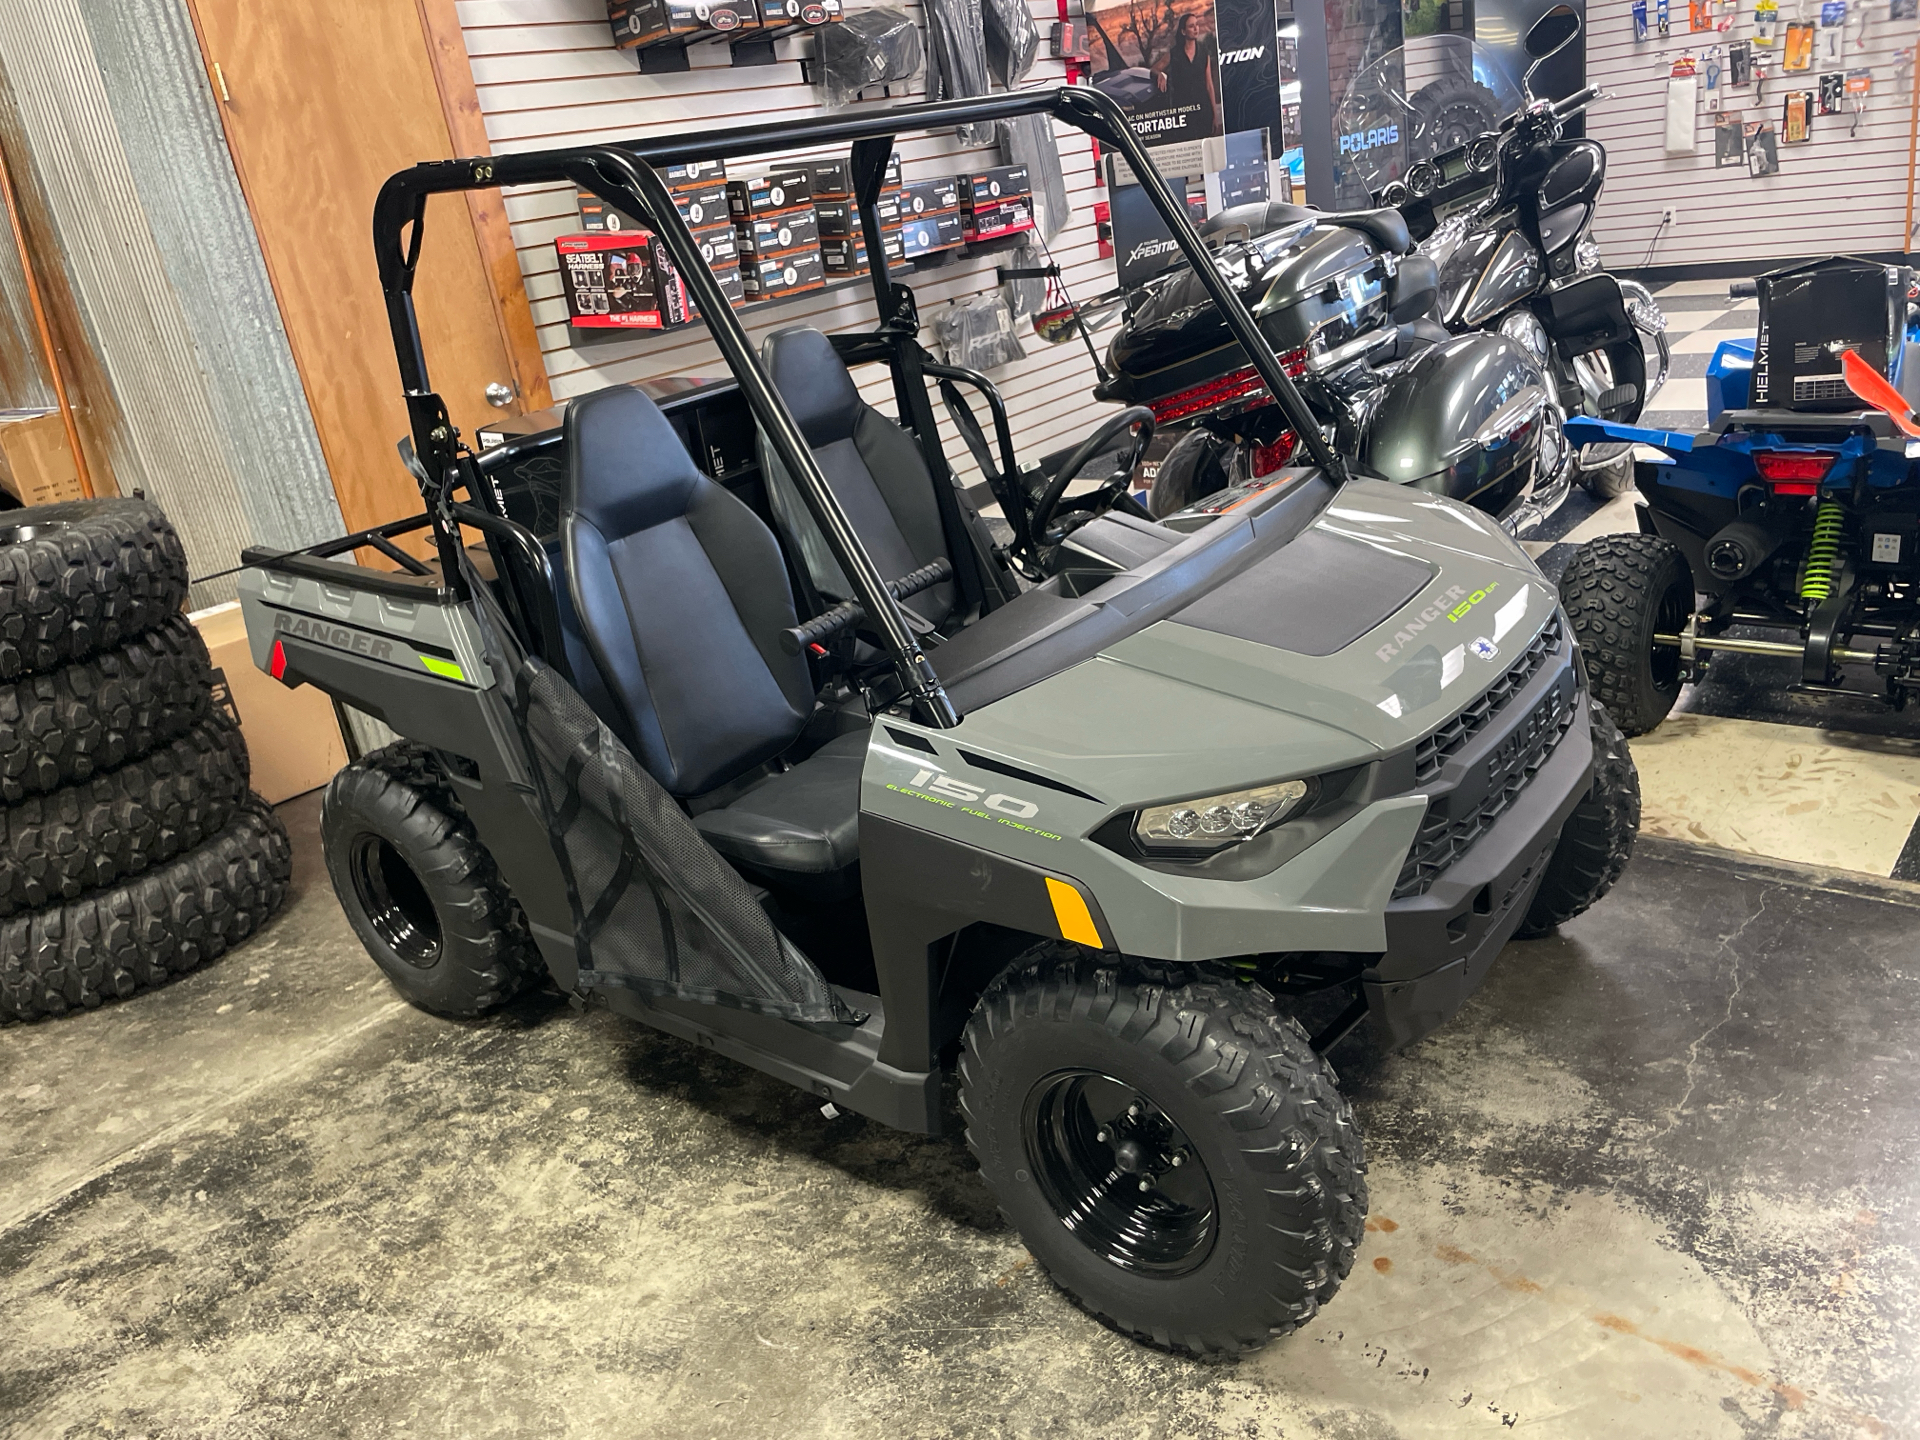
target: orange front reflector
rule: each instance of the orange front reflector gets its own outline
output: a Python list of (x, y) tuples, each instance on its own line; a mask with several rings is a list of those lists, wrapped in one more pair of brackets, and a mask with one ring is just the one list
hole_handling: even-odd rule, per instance
[(1061, 937), (1067, 940), (1097, 949), (1104, 948), (1098, 929), (1091, 916), (1086, 900), (1072, 884), (1047, 876), (1046, 883)]

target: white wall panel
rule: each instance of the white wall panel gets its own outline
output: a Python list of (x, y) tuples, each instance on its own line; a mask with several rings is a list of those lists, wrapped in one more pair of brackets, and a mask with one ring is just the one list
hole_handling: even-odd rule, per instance
[[(1695, 114), (1696, 153), (1679, 157), (1664, 154), (1666, 89), (1672, 62), (1683, 54), (1703, 55), (1708, 43), (1752, 39), (1752, 4), (1742, 0), (1739, 17), (1729, 35), (1685, 33), (1687, 6), (1674, 0), (1674, 34), (1634, 42), (1627, 0), (1588, 7), (1587, 75), (1609, 95), (1588, 112), (1588, 133), (1607, 148), (1608, 176), (1595, 228), (1607, 261), (1615, 268), (1774, 259), (1838, 252), (1902, 251), (1910, 167), (1910, 94), (1899, 93), (1894, 54), (1920, 38), (1920, 21), (1889, 22), (1885, 0), (1850, 0), (1850, 11), (1870, 11), (1865, 49), (1848, 42), (1846, 66), (1871, 68), (1874, 87), (1856, 129), (1853, 115), (1814, 116), (1810, 142), (1778, 146), (1781, 170), (1771, 177), (1751, 178), (1745, 167), (1714, 167), (1714, 114), (1700, 105)], [(1723, 113), (1738, 113), (1746, 120), (1770, 119), (1781, 133), (1784, 97), (1790, 90), (1816, 89), (1823, 65), (1795, 74), (1778, 73), (1779, 43), (1762, 102), (1755, 103), (1753, 85), (1730, 90), (1722, 77)], [(1656, 239), (1662, 208), (1677, 206), (1678, 221)], [(1795, 10), (1782, 4), (1779, 41)], [(1816, 19), (1819, 7), (1810, 0), (1805, 13)]]
[[(603, 0), (460, 0), (459, 13), (490, 138), (499, 153), (805, 117), (825, 111), (796, 63), (729, 68), (724, 44), (692, 47), (688, 73), (658, 76), (639, 75), (636, 56), (612, 46)], [(665, 375), (722, 373), (725, 368), (704, 330), (575, 344), (570, 337), (552, 241), (578, 228), (572, 192), (546, 185), (511, 192), (506, 203), (554, 395), (572, 396), (614, 383)], [(1090, 400), (1094, 372), (1082, 346), (1048, 347), (1026, 332), (1027, 357), (992, 374), (1008, 397), (1017, 443), (1025, 457), (1078, 440), (1107, 409)], [(1074, 217), (1051, 247), (1074, 294), (1087, 297), (1113, 285), (1113, 261), (1098, 257), (1091, 207), (1098, 198), (1090, 141), (1077, 131), (1056, 127)], [(875, 313), (865, 285), (739, 312), (754, 339), (784, 326), (810, 324), (832, 332), (870, 328)], [(995, 257), (963, 259), (940, 271), (907, 273), (927, 322), (942, 304), (993, 288)], [(961, 146), (951, 135), (903, 137), (900, 146), (908, 179), (1001, 163), (997, 149)], [(870, 399), (891, 411), (890, 381), (871, 367), (859, 377)], [(1042, 55), (1027, 80), (1029, 85), (1056, 84), (1064, 77), (1061, 63)], [(944, 435), (949, 458), (964, 474), (973, 466), (951, 432)], [(1043, 36), (1057, 14), (1051, 0), (1032, 0)], [(773, 156), (740, 163), (741, 172), (777, 163)], [(924, 98), (924, 76), (907, 99)]]

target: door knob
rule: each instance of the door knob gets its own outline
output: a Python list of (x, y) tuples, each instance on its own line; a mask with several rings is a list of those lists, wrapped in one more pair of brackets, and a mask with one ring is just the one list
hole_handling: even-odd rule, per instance
[(497, 408), (503, 408), (511, 404), (515, 397), (515, 391), (511, 386), (502, 382), (496, 381), (487, 385), (484, 394), (489, 404)]

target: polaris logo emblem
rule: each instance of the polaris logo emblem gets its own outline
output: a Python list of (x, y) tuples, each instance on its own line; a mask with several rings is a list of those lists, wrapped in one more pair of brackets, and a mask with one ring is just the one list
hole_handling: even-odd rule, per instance
[(1473, 641), (1468, 647), (1477, 657), (1490, 661), (1496, 659), (1499, 652), (1497, 647), (1489, 638), (1481, 637)]
[(1397, 143), (1400, 137), (1397, 123), (1382, 127), (1340, 136), (1338, 148), (1341, 154), (1360, 154), (1387, 145)]
[(1222, 51), (1219, 62), (1223, 65), (1247, 62), (1259, 59), (1264, 56), (1266, 46), (1258, 46)]

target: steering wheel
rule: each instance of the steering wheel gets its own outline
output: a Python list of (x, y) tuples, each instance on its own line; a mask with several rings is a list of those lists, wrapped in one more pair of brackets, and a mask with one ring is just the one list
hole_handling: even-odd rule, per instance
[(1110, 497), (1103, 506), (1097, 502), (1110, 491), (1116, 498), (1131, 477), (1154, 434), (1155, 420), (1150, 409), (1136, 405), (1116, 414), (1103, 423), (1066, 458), (1037, 502), (1029, 520), (1029, 534), (1034, 545), (1058, 545), (1070, 531), (1064, 528), (1057, 534), (1050, 533), (1051, 524), (1068, 485), (1091, 460), (1107, 450), (1120, 434), (1137, 426), (1132, 444), (1122, 465), (1117, 466), (1094, 497), (1094, 514), (1112, 504)]

